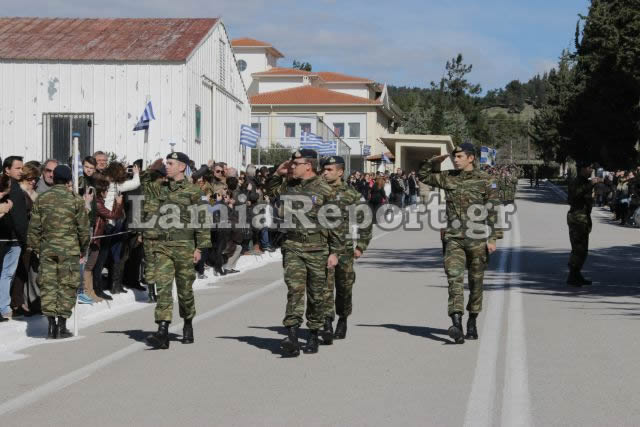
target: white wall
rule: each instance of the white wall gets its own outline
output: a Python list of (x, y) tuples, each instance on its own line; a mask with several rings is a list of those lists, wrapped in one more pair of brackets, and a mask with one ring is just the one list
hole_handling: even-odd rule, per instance
[[(237, 47), (233, 49), (237, 61), (241, 59), (247, 63), (247, 68), (241, 74), (243, 80), (248, 90), (252, 87), (253, 80), (251, 76), (253, 73), (265, 71), (271, 68), (267, 55), (265, 51), (258, 51), (255, 49), (250, 50)], [(252, 95), (253, 94), (250, 90), (248, 94)]]
[[(239, 135), (241, 124), (250, 124), (250, 107), (244, 87), (224, 26), (219, 24), (189, 60), (185, 67), (188, 95), (186, 100), (185, 133), (184, 141), (187, 153), (196, 160), (197, 164), (205, 163), (210, 159), (226, 162), (232, 166), (237, 167), (241, 164), (241, 149), (239, 145)], [(200, 105), (202, 111), (201, 134), (201, 143), (195, 141), (195, 105)], [(219, 62), (223, 54), (225, 57), (226, 71), (222, 81)], [(203, 80), (203, 75), (214, 81), (224, 88), (230, 95)], [(224, 51), (220, 51), (221, 39), (224, 44)]]
[(324, 88), (354, 96), (361, 97), (361, 98), (370, 99), (370, 92), (368, 86), (365, 84), (334, 84), (329, 83), (321, 85)]
[(258, 82), (258, 93), (262, 93), (280, 90), (293, 88), (302, 86), (307, 84), (303, 82), (303, 78), (299, 76), (294, 77), (270, 77), (266, 79), (260, 79)]
[[(345, 132), (343, 138), (343, 140), (349, 145), (352, 154), (360, 154), (360, 146), (359, 141), (364, 141), (365, 145), (367, 142), (367, 113), (345, 114), (326, 113), (324, 117), (325, 122), (333, 131), (334, 127), (334, 123), (344, 123)], [(349, 123), (360, 123), (360, 137), (352, 137), (350, 134)]]

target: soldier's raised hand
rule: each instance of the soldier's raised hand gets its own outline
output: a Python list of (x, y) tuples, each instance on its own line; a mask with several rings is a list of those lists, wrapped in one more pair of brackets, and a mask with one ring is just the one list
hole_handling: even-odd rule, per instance
[(288, 160), (279, 165), (278, 169), (276, 170), (276, 174), (280, 176), (284, 176), (287, 175), (290, 163), (292, 163)]

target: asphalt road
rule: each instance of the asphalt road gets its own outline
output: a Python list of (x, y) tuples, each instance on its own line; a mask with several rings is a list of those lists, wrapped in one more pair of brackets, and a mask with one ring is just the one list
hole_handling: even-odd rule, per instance
[[(479, 320), (480, 340), (453, 345), (447, 336), (446, 287), (439, 236), (435, 230), (376, 232), (376, 239), (356, 267), (357, 280), (347, 340), (321, 347), (318, 354), (291, 359), (280, 357), (279, 344), (285, 330), (281, 327), (286, 293), (280, 265), (276, 263), (221, 282), (197, 293), (196, 344), (184, 346), (175, 340), (168, 351), (149, 350), (142, 341), (154, 328), (151, 307), (124, 315), (82, 330), (82, 339), (55, 341), (24, 350), (28, 358), (0, 364), (0, 414), (3, 426), (46, 425), (243, 425), (384, 425), (623, 426), (640, 425), (640, 385), (638, 323), (640, 319), (638, 243), (639, 230), (613, 225), (599, 209), (595, 212), (590, 256), (584, 272), (595, 284), (576, 290), (565, 285), (569, 244), (565, 217), (567, 208), (557, 191), (545, 186), (532, 190), (521, 180), (516, 216), (492, 260), (485, 282), (485, 305)], [(179, 321), (172, 325), (177, 336), (182, 332)]]

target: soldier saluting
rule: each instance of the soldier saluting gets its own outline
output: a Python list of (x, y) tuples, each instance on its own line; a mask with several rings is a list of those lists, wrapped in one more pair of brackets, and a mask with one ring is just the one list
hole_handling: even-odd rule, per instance
[(582, 276), (581, 271), (588, 253), (588, 248), (589, 234), (592, 229), (591, 213), (593, 204), (593, 183), (589, 180), (593, 170), (592, 165), (584, 162), (578, 164), (579, 170), (578, 176), (568, 185), (568, 200), (570, 208), (567, 214), (567, 221), (569, 229), (569, 234), (571, 246), (571, 253), (569, 261), (569, 275), (566, 283), (570, 286), (578, 287), (584, 285), (589, 285), (593, 283)]
[(40, 269), (39, 274), (43, 315), (49, 320), (47, 339), (66, 338), (73, 336), (66, 326), (66, 321), (71, 315), (76, 299), (76, 290), (80, 281), (80, 265), (82, 256), (86, 253), (90, 241), (88, 216), (84, 200), (73, 194), (71, 186), (72, 174), (70, 168), (64, 165), (58, 165), (53, 172), (53, 187), (39, 196), (34, 204), (28, 231), (27, 244), (40, 258)]
[[(286, 239), (283, 244), (284, 254), (284, 278), (288, 289), (286, 310), (283, 323), (289, 333), (281, 343), (281, 347), (287, 356), (298, 356), (300, 352), (297, 331), (302, 323), (305, 312), (305, 292), (307, 299), (307, 325), (310, 331), (304, 353), (318, 353), (318, 334), (324, 323), (324, 303), (326, 295), (327, 269), (333, 269), (338, 263), (338, 257), (344, 252), (344, 227), (324, 228), (320, 222), (319, 211), (323, 206), (331, 203), (335, 204), (335, 190), (316, 174), (317, 164), (317, 154), (315, 150), (303, 149), (297, 151), (292, 155), (292, 159), (281, 164), (274, 175), (266, 182), (267, 193), (270, 197), (279, 194), (285, 206), (285, 219), (287, 219), (287, 207), (295, 209), (301, 200), (311, 203), (311, 209), (304, 214), (310, 224), (305, 225), (300, 217), (291, 214), (292, 228), (287, 229)], [(291, 168), (291, 177), (284, 178), (288, 173)]]
[[(368, 220), (368, 226), (358, 231), (359, 237), (354, 241), (350, 229), (345, 230), (347, 235), (344, 254), (339, 257), (339, 262), (334, 271), (328, 271), (328, 286), (325, 304), (325, 323), (322, 333), (324, 344), (331, 344), (333, 338), (340, 339), (346, 338), (347, 328), (347, 318), (352, 312), (352, 291), (356, 277), (353, 265), (355, 260), (361, 257), (363, 253), (367, 248), (371, 238), (372, 222)], [(342, 211), (344, 224), (349, 224), (349, 209), (360, 203), (361, 194), (343, 180), (345, 165), (344, 159), (339, 156), (330, 156), (323, 165), (323, 178), (336, 190), (336, 199)], [(332, 323), (336, 313), (339, 317), (336, 327), (335, 334), (333, 334)], [(364, 213), (358, 219), (359, 224), (364, 223), (363, 217)], [(334, 287), (335, 289), (335, 306), (334, 303)]]
[[(420, 181), (430, 186), (441, 188), (445, 191), (447, 226), (443, 236), (445, 272), (447, 276), (449, 296), (448, 303), (448, 313), (453, 323), (447, 333), (457, 343), (464, 343), (465, 336), (463, 331), (462, 320), (464, 309), (464, 296), (463, 287), (465, 267), (469, 270), (468, 274), (470, 294), (467, 308), (469, 312), (466, 339), (478, 339), (476, 320), (482, 308), (483, 282), (484, 274), (488, 261), (488, 255), (496, 251), (496, 208), (500, 202), (497, 192), (497, 185), (488, 174), (474, 168), (475, 148), (472, 143), (464, 143), (456, 147), (452, 153), (455, 171), (439, 171), (440, 163), (446, 159), (448, 155), (439, 156), (424, 162), (418, 174)], [(478, 215), (484, 208), (484, 215)]]
[(149, 246), (153, 260), (157, 299), (155, 311), (155, 320), (158, 325), (158, 331), (145, 339), (151, 346), (162, 349), (169, 349), (168, 327), (172, 320), (173, 308), (173, 298), (172, 291), (174, 279), (176, 283), (180, 317), (184, 319), (182, 343), (189, 344), (194, 342), (192, 320), (196, 315), (194, 295), (192, 287), (195, 277), (194, 265), (201, 259), (201, 249), (211, 248), (210, 230), (202, 227), (190, 228), (192, 207), (202, 203), (202, 189), (185, 178), (185, 171), (190, 159), (185, 153), (173, 152), (166, 157), (166, 174), (168, 181), (144, 182), (144, 195), (153, 199), (145, 202), (157, 207), (160, 214), (172, 205), (179, 209), (179, 220), (163, 226), (160, 220), (160, 229), (156, 228), (157, 233), (145, 233), (145, 237), (154, 240)]

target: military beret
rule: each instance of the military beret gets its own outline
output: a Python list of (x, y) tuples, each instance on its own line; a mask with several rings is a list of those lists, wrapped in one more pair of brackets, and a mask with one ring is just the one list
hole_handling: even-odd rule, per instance
[(304, 159), (316, 159), (317, 157), (317, 153), (315, 150), (309, 149), (302, 149), (295, 151), (292, 155), (292, 160), (297, 159), (303, 158)]
[(170, 159), (179, 161), (184, 163), (188, 165), (189, 163), (189, 158), (186, 154), (179, 152), (173, 152), (169, 154), (168, 154), (166, 158), (166, 159)]
[(59, 165), (57, 166), (56, 166), (53, 172), (53, 177), (55, 180), (59, 180), (63, 181), (68, 182), (72, 180), (72, 172), (70, 168), (68, 166), (64, 165)]
[(455, 147), (452, 153), (453, 154), (455, 154), (459, 152), (463, 152), (473, 154), (475, 154), (475, 146), (469, 142), (465, 142)]
[(344, 165), (345, 163), (343, 157), (339, 156), (331, 156), (327, 158), (324, 163), (326, 165), (336, 164), (340, 164)]

